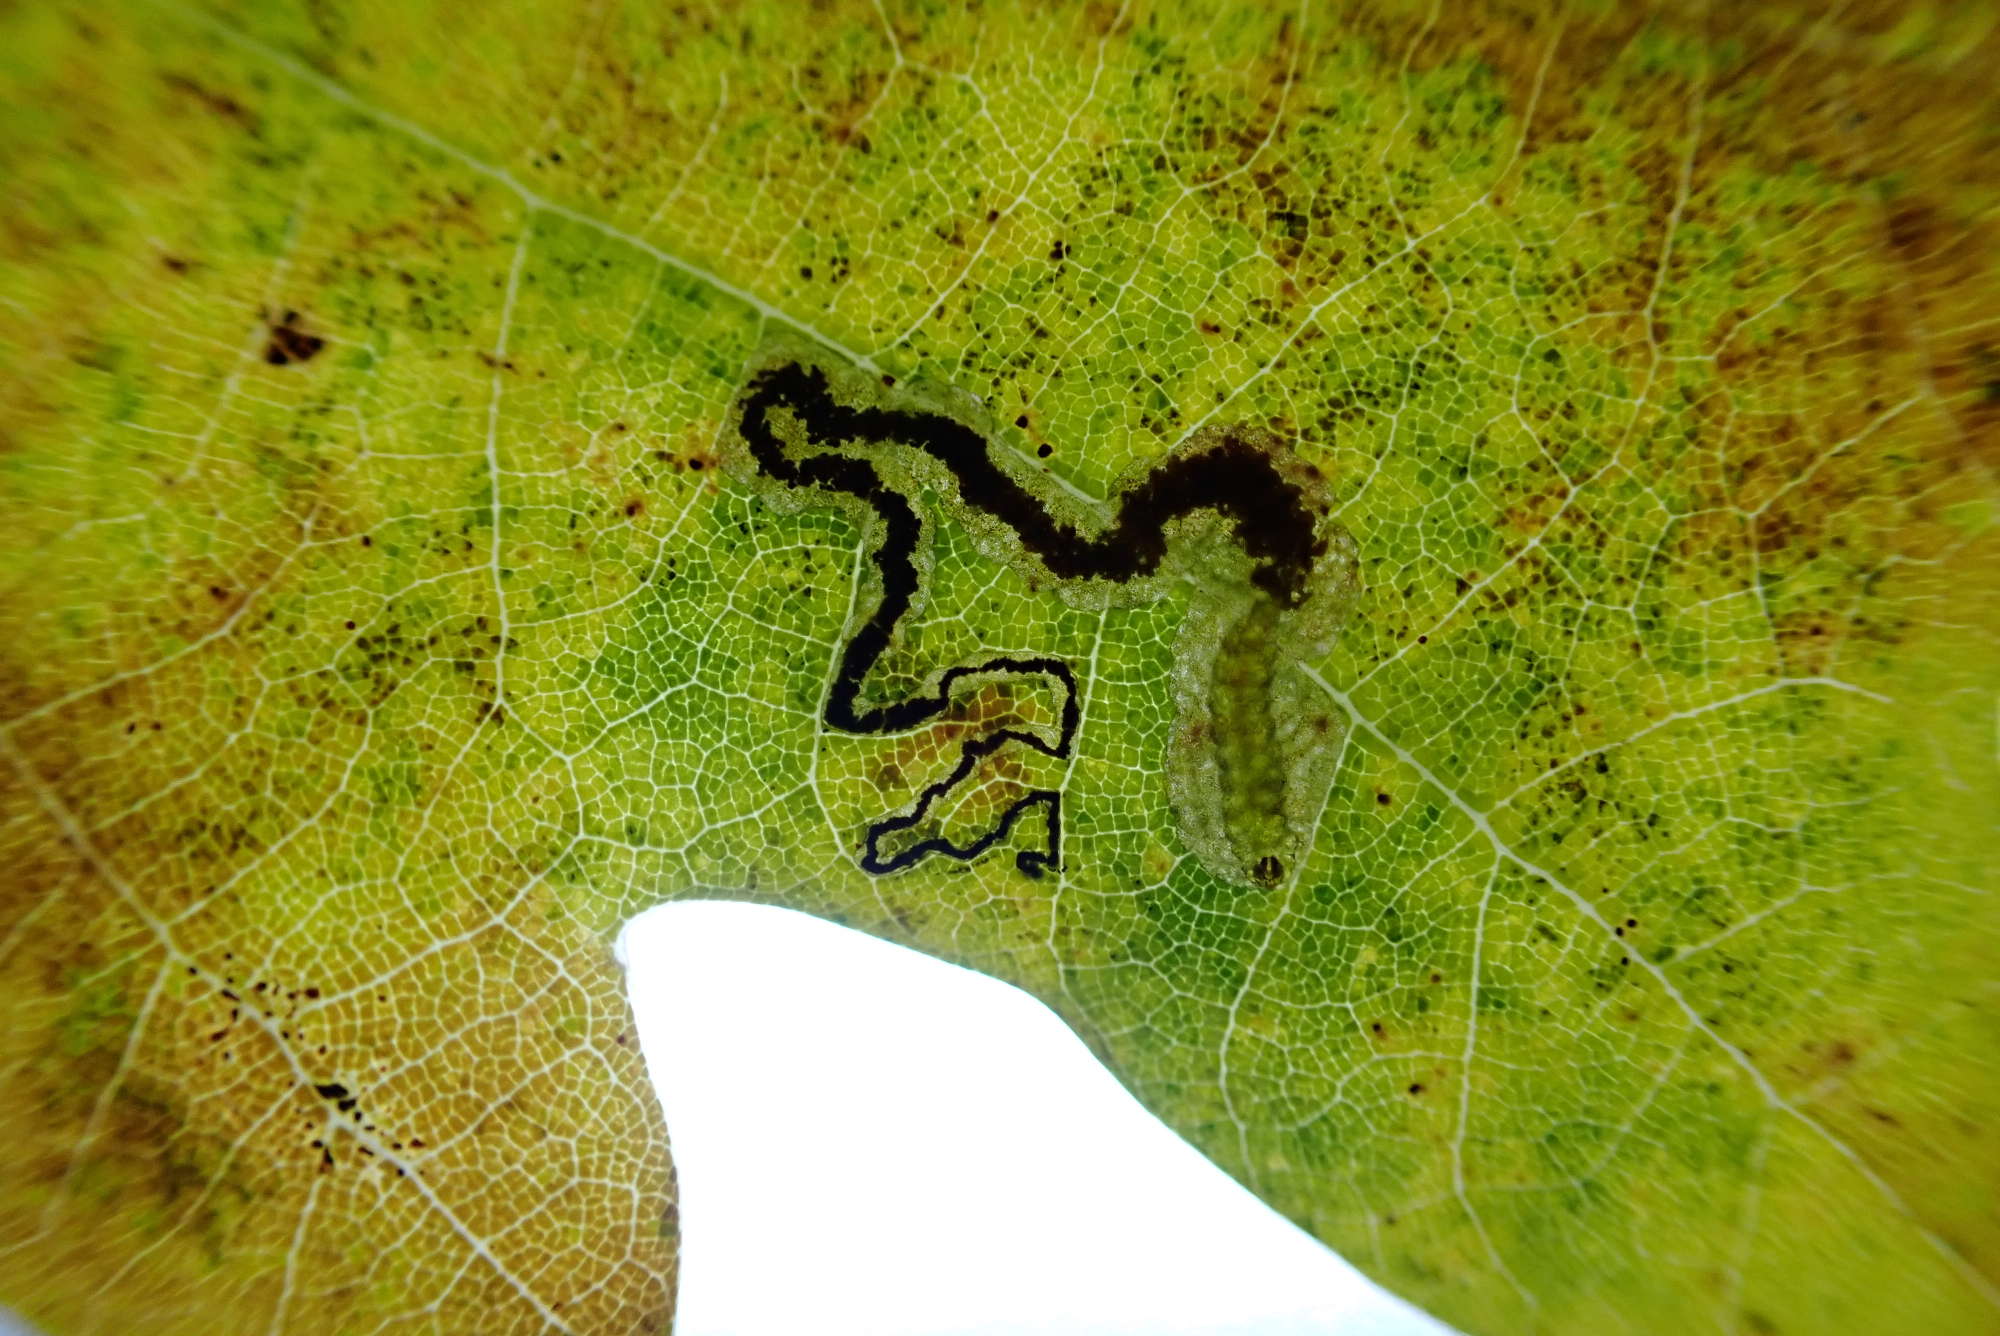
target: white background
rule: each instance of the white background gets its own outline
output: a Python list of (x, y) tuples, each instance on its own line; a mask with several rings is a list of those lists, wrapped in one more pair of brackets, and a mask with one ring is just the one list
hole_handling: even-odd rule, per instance
[[(681, 1183), (680, 1336), (1449, 1336), (1448, 1330), (1390, 1297), (1241, 1188), (1135, 1103), (1053, 1013), (1013, 987), (798, 913), (747, 905), (697, 903), (668, 906), (638, 918), (621, 937), (643, 1048), (665, 1106)], [(0, 1313), (0, 1336), (29, 1331)]]
[(800, 914), (756, 906), (698, 903), (667, 906), (635, 920), (622, 940), (644, 1049), (663, 1098), (681, 1179), (683, 1265), (678, 1336), (1009, 1336), (1020, 1333), (1103, 1336), (1269, 1336), (1337, 1332), (1347, 1336), (1443, 1336), (1448, 1330), (1383, 1292), (1235, 1183), (1136, 1103), (1048, 1008), (1011, 986)]

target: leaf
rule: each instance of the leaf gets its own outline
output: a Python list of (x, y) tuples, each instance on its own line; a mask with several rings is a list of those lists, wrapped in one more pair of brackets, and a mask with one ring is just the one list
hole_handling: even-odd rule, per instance
[[(4, 264), (0, 967), (9, 1004), (0, 1122), (12, 1147), (0, 1296), (52, 1330), (662, 1330), (671, 1304), (675, 1220), (666, 1143), (607, 942), (636, 911), (674, 897), (732, 895), (809, 909), (1016, 981), (1053, 1004), (1143, 1099), (1236, 1177), (1393, 1288), (1470, 1330), (1989, 1330), (1999, 1293), (1994, 1003), (1996, 265), (1992, 7), (1494, 10), (1345, 7), (730, 10), (323, 5), (296, 11), (20, 6), (7, 15)], [(1200, 484), (1238, 508), (1217, 518), (1164, 503), (1206, 450), (1233, 450)], [(757, 395), (788, 367), (827, 397), (804, 403)]]

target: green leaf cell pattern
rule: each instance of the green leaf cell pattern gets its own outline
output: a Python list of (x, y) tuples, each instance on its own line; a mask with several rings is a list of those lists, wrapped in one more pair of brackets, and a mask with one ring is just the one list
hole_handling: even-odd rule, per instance
[[(1999, 952), (2000, 317), (1991, 0), (1910, 4), (940, 3), (259, 5), (18, 5), (0, 22), (0, 809), (0, 1122), (13, 1156), (0, 1200), (0, 1299), (53, 1332), (372, 1331), (632, 1333), (670, 1322), (679, 1226), (666, 1141), (609, 943), (633, 913), (675, 898), (722, 895), (799, 907), (1001, 976), (1048, 1000), (1139, 1097), (1220, 1165), (1379, 1280), (1471, 1332), (1991, 1330), (2000, 1301)], [(1294, 483), (1324, 541), (1309, 614), (1258, 585), (1235, 520), (1206, 510), (1166, 523), (1159, 571), (1121, 583), (1054, 571), (920, 450), (874, 438), (818, 445), (795, 408), (770, 415), (787, 458), (866, 461), (920, 519), (919, 586), (863, 678), (860, 708), (945, 696), (944, 708), (881, 732), (829, 726), (843, 655), (882, 598), (880, 516), (752, 467), (742, 413), (758, 374), (792, 363), (822, 371), (835, 404), (958, 423), (1045, 514), (1100, 535), (1141, 480), (1232, 441)], [(949, 784), (968, 746), (1014, 734)], [(1051, 671), (942, 675), (1002, 659)]]

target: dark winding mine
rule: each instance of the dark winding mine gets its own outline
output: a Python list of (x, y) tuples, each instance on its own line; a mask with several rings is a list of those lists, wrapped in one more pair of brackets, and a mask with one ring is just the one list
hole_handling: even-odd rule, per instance
[[(984, 759), (1012, 741), (1057, 759), (1070, 756), (1080, 719), (1075, 674), (1060, 658), (1002, 656), (945, 670), (933, 691), (877, 706), (860, 703), (862, 684), (916, 598), (922, 524), (911, 499), (889, 484), (871, 461), (846, 451), (890, 444), (922, 452), (951, 471), (964, 504), (1003, 523), (1050, 575), (1058, 579), (1127, 581), (1155, 573), (1168, 554), (1167, 522), (1196, 511), (1211, 510), (1228, 519), (1230, 534), (1252, 561), (1251, 584), (1283, 608), (1302, 601), (1314, 563), (1327, 549), (1302, 490), (1254, 443), (1226, 433), (1198, 451), (1168, 456), (1120, 495), (1115, 518), (1092, 536), (1057, 516), (990, 457), (984, 436), (948, 416), (919, 409), (845, 405), (836, 399), (823, 369), (787, 361), (754, 374), (741, 401), (741, 433), (760, 472), (790, 488), (814, 488), (855, 498), (873, 511), (883, 528), (875, 559), (882, 588), (878, 605), (845, 645), (823, 716), (828, 726), (853, 734), (890, 734), (915, 727), (946, 712), (953, 684), (968, 676), (1046, 674), (1060, 684), (1064, 698), (1056, 741), (1006, 727), (965, 743), (951, 773), (925, 788), (911, 812), (871, 823), (861, 859), (865, 871), (894, 873), (936, 853), (968, 862), (1007, 836), (1023, 815), (1037, 807), (1047, 809), (1045, 846), (1016, 853), (1016, 867), (1033, 878), (1060, 863), (1061, 794), (1054, 790), (1033, 790), (1013, 803), (987, 832), (966, 846), (931, 837), (885, 858), (880, 842), (923, 821), (935, 803), (967, 779)], [(770, 416), (779, 406), (789, 411), (816, 452), (797, 457), (787, 452)]]

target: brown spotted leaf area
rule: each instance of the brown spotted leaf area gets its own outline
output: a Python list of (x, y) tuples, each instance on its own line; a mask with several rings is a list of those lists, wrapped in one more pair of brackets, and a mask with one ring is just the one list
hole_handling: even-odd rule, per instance
[[(1999, 860), (2000, 18), (1992, 4), (816, 4), (164, 3), (3, 9), (0, 19), (0, 1070), (0, 1300), (51, 1332), (665, 1332), (679, 1230), (666, 1137), (609, 943), (634, 913), (677, 897), (738, 897), (806, 909), (1012, 980), (1053, 1005), (1136, 1094), (1227, 1171), (1385, 1284), (1471, 1332), (1984, 1333), (2000, 1322)], [(1210, 440), (1253, 442), (1271, 478), (1312, 480), (1324, 621), (1253, 603), (1214, 522), (1179, 518), (1146, 580), (1052, 573), (982, 506), (967, 465), (922, 459), (903, 431), (830, 441), (780, 403), (757, 465), (744, 386), (784, 358), (815, 369), (854, 422), (952, 421), (1037, 507), (1093, 533), (1134, 479)], [(910, 597), (846, 690), (848, 655), (895, 587), (903, 542)], [(874, 731), (841, 724), (930, 691), (938, 708)]]

